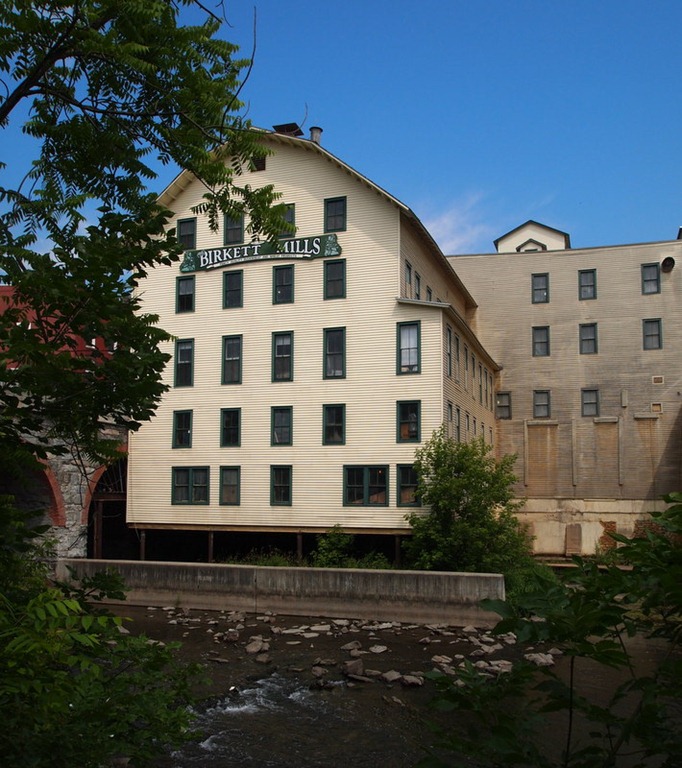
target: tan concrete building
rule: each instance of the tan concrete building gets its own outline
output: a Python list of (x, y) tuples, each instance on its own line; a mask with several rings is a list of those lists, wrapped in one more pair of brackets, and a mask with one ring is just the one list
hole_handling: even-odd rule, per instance
[(590, 553), (609, 542), (606, 531), (632, 532), (648, 511), (662, 508), (661, 495), (682, 488), (682, 240), (573, 250), (567, 234), (531, 221), (496, 240), (497, 253), (449, 258), (451, 264), (478, 304), (471, 326), (501, 367), (497, 384), (497, 451), (517, 454), (518, 496), (526, 498), (522, 519), (531, 524), (538, 554)]
[(471, 330), (477, 305), (431, 237), (410, 209), (325, 150), (313, 130), (310, 140), (275, 131), (262, 134), (272, 152), (259, 170), (247, 171), (243, 181), (255, 187), (273, 183), (288, 207), (297, 232), (284, 236), (276, 247), (251, 241), (247, 221), (224, 220), (218, 232), (211, 231), (205, 218), (192, 213), (204, 190), (189, 174), (181, 173), (160, 198), (176, 214), (177, 234), (186, 249), (183, 263), (153, 270), (140, 289), (145, 311), (159, 315), (161, 325), (176, 338), (167, 348), (173, 358), (164, 375), (170, 388), (153, 419), (129, 438), (127, 522), (139, 532), (144, 547), (166, 530), (199, 532), (211, 558), (230, 537), (242, 533), (292, 534), (299, 538), (340, 524), (346, 531), (397, 538), (408, 531), (405, 515), (415, 506), (414, 451), (444, 422), (462, 441), (478, 436), (494, 441), (494, 379), (498, 366)]

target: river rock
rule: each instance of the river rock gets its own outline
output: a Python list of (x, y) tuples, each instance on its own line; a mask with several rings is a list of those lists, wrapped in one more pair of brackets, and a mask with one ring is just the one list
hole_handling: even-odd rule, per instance
[(530, 653), (524, 654), (524, 658), (539, 667), (546, 667), (554, 665), (554, 658), (551, 654), (547, 653), (538, 653)]
[(266, 645), (261, 638), (253, 638), (245, 647), (245, 652), (250, 655), (257, 654), (264, 650), (267, 650)]
[(387, 651), (388, 647), (384, 645), (374, 645), (369, 648), (370, 653), (377, 654), (381, 654)]
[(342, 646), (340, 650), (344, 651), (348, 651), (359, 650), (362, 646), (361, 642), (357, 640), (352, 641)]
[(403, 675), (401, 679), (401, 684), (406, 687), (419, 687), (423, 686), (424, 682), (424, 678), (420, 676), (413, 675)]
[(350, 676), (352, 675), (357, 676), (362, 676), (364, 673), (364, 665), (362, 659), (351, 659), (353, 660), (343, 662), (342, 670), (345, 676)]
[(402, 674), (395, 670), (390, 670), (382, 674), (382, 678), (385, 682), (390, 683), (394, 683), (402, 678)]

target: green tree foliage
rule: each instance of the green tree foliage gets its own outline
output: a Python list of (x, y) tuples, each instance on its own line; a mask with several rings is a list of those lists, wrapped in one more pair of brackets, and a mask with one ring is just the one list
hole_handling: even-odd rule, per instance
[[(435, 705), (442, 711), (455, 713), (451, 728), (444, 732), (442, 744), (461, 760), (464, 754), (478, 767), (538, 766), (544, 768), (677, 768), (682, 754), (682, 653), (682, 494), (676, 492), (664, 498), (671, 505), (663, 512), (653, 514), (653, 524), (644, 536), (630, 538), (614, 535), (619, 544), (614, 561), (605, 566), (575, 557), (575, 570), (562, 582), (541, 581), (515, 604), (485, 600), (485, 607), (503, 616), (495, 632), (514, 632), (521, 643), (540, 648), (558, 647), (566, 659), (557, 667), (539, 669), (523, 660), (515, 664), (512, 672), (492, 679), (467, 663), (456, 681), (439, 675), (440, 694)], [(430, 756), (421, 765), (434, 767), (452, 764)], [(600, 690), (584, 685), (585, 680), (595, 677), (603, 681)], [(638, 634), (636, 646), (629, 640)], [(648, 648), (642, 653), (642, 638)]]
[[(13, 287), (14, 301), (0, 308), (0, 449), (12, 460), (18, 445), (38, 453), (75, 444), (97, 456), (109, 456), (114, 446), (101, 439), (102, 418), (133, 429), (150, 416), (165, 388), (159, 379), (168, 357), (158, 346), (170, 337), (156, 325), (157, 318), (143, 312), (133, 289), (151, 268), (177, 260), (180, 250), (168, 223), (170, 215), (147, 189), (160, 162), (188, 170), (204, 183), (205, 196), (198, 207), (215, 227), (222, 212), (235, 216), (248, 211), (253, 235), (273, 240), (286, 225), (272, 186), (256, 190), (238, 183), (240, 171), (266, 152), (241, 114), (238, 94), (246, 61), (236, 58), (236, 47), (216, 37), (221, 21), (202, 4), (187, 0), (12, 0), (0, 4), (0, 139), (23, 132), (26, 144), (11, 156), (0, 147), (0, 281)], [(205, 20), (194, 26), (181, 25), (179, 15), (190, 7)], [(108, 350), (87, 346), (97, 337), (105, 339)]]
[(417, 496), (430, 510), (425, 514), (414, 512), (408, 516), (413, 535), (403, 543), (409, 566), (419, 569), (472, 572), (502, 572), (507, 578), (508, 589), (513, 590), (519, 586), (525, 571), (534, 569), (530, 539), (514, 514), (519, 505), (514, 500), (512, 486), (516, 479), (512, 469), (516, 458), (508, 455), (497, 461), (482, 439), (460, 444), (448, 436), (442, 427), (416, 453), (415, 468), (418, 478)]
[(177, 744), (190, 736), (191, 715), (186, 705), (192, 681), (196, 679), (197, 668), (180, 664), (174, 657), (174, 646), (167, 646), (125, 633), (122, 620), (92, 605), (103, 598), (124, 598), (119, 579), (106, 573), (85, 581), (76, 589), (60, 583), (46, 588), (47, 574), (36, 530), (30, 528), (8, 498), (0, 498), (0, 708), (0, 752), (3, 764), (15, 768), (98, 768), (116, 756), (130, 757), (134, 766), (148, 765), (165, 744)]

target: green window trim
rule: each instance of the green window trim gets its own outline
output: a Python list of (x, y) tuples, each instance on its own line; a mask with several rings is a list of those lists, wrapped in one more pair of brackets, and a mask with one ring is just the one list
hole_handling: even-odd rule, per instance
[(345, 231), (347, 226), (347, 197), (343, 197), (329, 198), (324, 200), (324, 233), (333, 232)]
[(271, 446), (289, 446), (293, 445), (293, 406), (271, 406)]
[(222, 506), (240, 506), (241, 477), (241, 466), (220, 466), (220, 480), (219, 503)]
[(549, 303), (550, 299), (549, 282), (549, 273), (536, 273), (531, 275), (531, 298), (533, 304), (540, 303)]
[(421, 442), (421, 401), (416, 400), (414, 401), (397, 401), (396, 406), (396, 442), (401, 443), (409, 442), (416, 443)]
[(597, 299), (597, 269), (586, 269), (584, 270), (579, 270), (578, 289), (578, 296), (579, 300), (593, 300)]
[(220, 412), (220, 447), (240, 447), (241, 443), (241, 408), (222, 408)]
[(177, 220), (176, 225), (176, 238), (184, 250), (196, 249), (196, 239), (197, 221), (196, 217), (191, 217)]
[(242, 335), (222, 336), (222, 360), (221, 381), (222, 385), (242, 384), (243, 339)]
[(286, 223), (292, 225), (292, 229), (286, 229), (281, 231), (279, 235), (280, 239), (290, 238), (294, 237), (296, 232), (295, 219), (295, 204), (291, 203), (292, 204), (285, 204), (286, 206), (283, 217)]
[(346, 374), (346, 328), (327, 328), (323, 329), (323, 347), (324, 351), (323, 372), (323, 378), (328, 379), (345, 378)]
[(292, 506), (292, 465), (271, 465), (270, 470), (270, 506)]
[(175, 343), (174, 370), (174, 386), (178, 387), (193, 386), (194, 364), (194, 339), (177, 339)]
[(192, 447), (192, 430), (193, 410), (175, 410), (173, 414), (172, 449), (183, 449)]
[(223, 273), (223, 309), (239, 308), (243, 307), (243, 270), (228, 270)]
[(294, 331), (286, 331), (284, 332), (273, 332), (272, 337), (272, 371), (271, 378), (272, 382), (278, 382), (293, 381), (294, 371)]
[(286, 304), (294, 302), (294, 265), (280, 265), (273, 267), (273, 287), (272, 304)]
[(171, 497), (171, 505), (208, 505), (210, 501), (210, 470), (208, 466), (173, 466), (171, 472), (172, 476)]
[(346, 409), (345, 404), (325, 404), (323, 407), (323, 426), (322, 445), (345, 445), (346, 439)]
[(176, 305), (175, 309), (176, 313), (187, 313), (195, 311), (195, 297), (196, 293), (195, 276), (180, 276), (176, 278)]
[(232, 217), (225, 215), (223, 221), (223, 245), (226, 246), (237, 245), (244, 242), (244, 216)]
[(421, 358), (420, 321), (413, 321), (411, 322), (403, 322), (397, 323), (397, 349), (396, 372), (399, 375), (404, 375), (417, 374), (421, 373)]
[(397, 472), (397, 507), (420, 507), (421, 503), (416, 494), (418, 482), (418, 477), (413, 464), (398, 464), (396, 468)]
[(389, 467), (385, 465), (343, 465), (343, 506), (377, 506), (384, 507), (389, 505)]
[(336, 260), (328, 260), (323, 262), (324, 278), (324, 300), (346, 299), (346, 259), (338, 259)]
[(653, 295), (661, 292), (660, 265), (656, 263), (641, 264), (641, 293), (644, 295)]

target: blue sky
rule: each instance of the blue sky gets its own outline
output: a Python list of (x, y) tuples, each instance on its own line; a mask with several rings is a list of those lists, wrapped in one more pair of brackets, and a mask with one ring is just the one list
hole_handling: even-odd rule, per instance
[(494, 239), (531, 217), (569, 233), (574, 247), (674, 239), (682, 222), (681, 155), (682, 1), (674, 0), (370, 0), (324, 1), (226, 0), (228, 22), (221, 34), (251, 54), (254, 6), (257, 11), (257, 44), (254, 69), (243, 93), (252, 123), (262, 127), (287, 122), (322, 126), (324, 147), (412, 208), (447, 253), (489, 252)]

